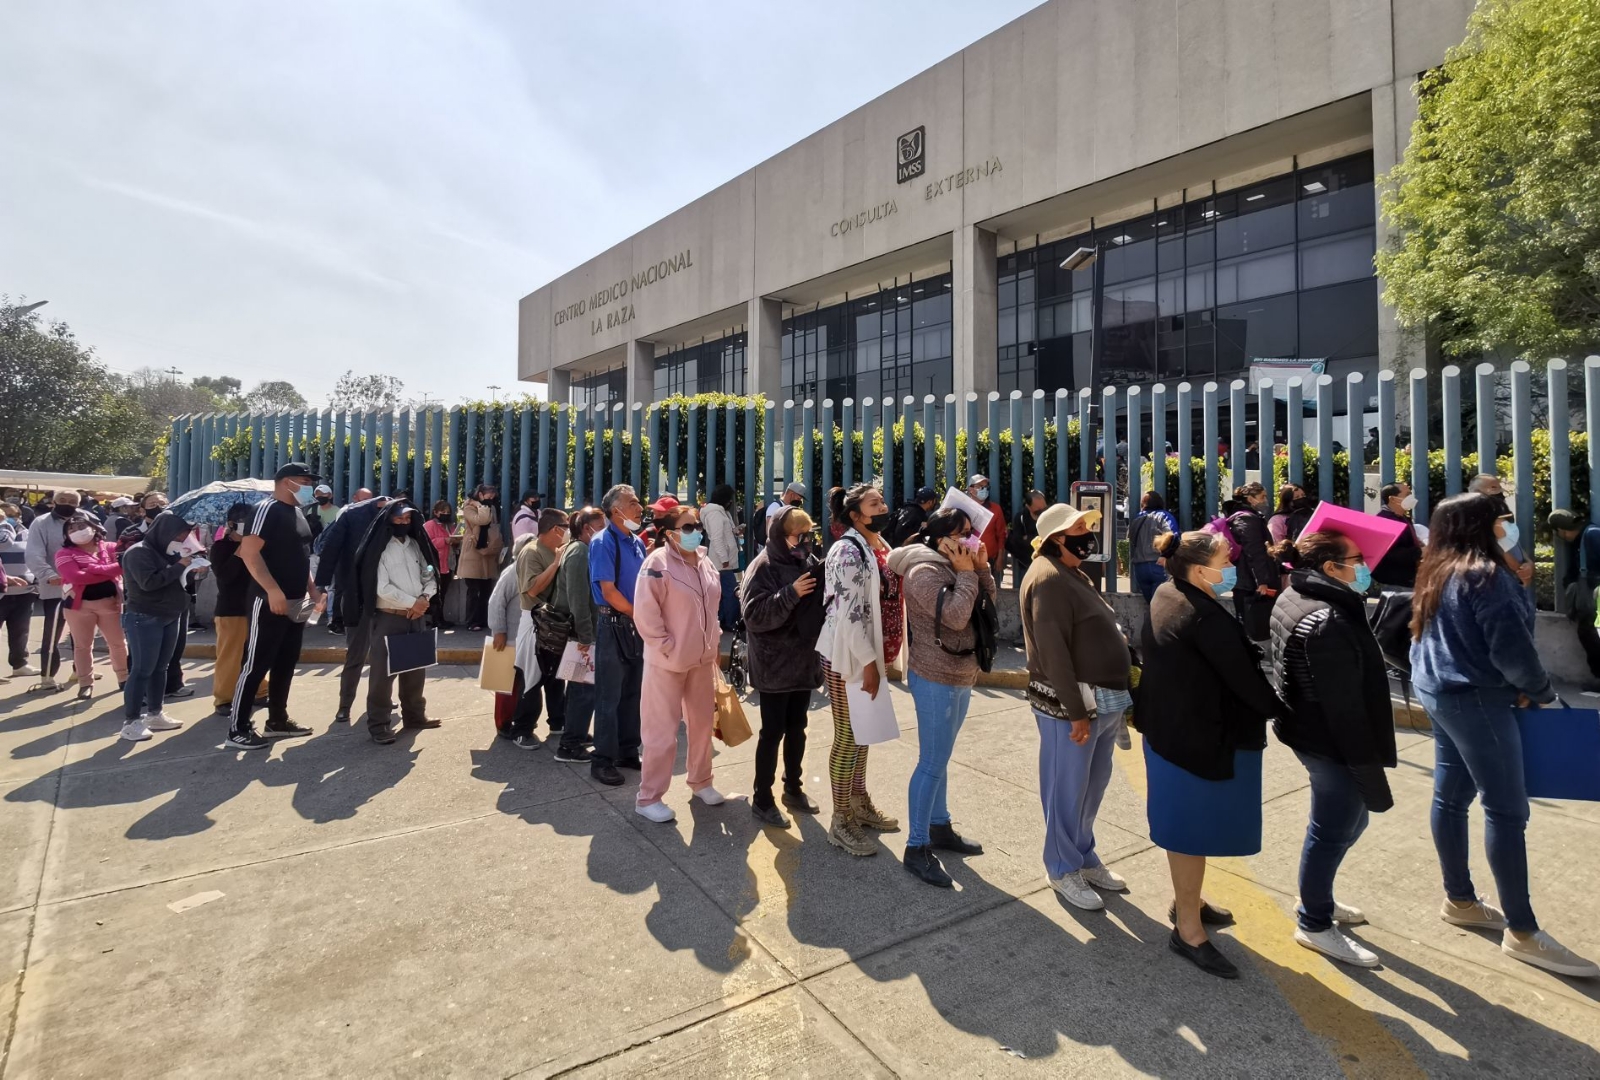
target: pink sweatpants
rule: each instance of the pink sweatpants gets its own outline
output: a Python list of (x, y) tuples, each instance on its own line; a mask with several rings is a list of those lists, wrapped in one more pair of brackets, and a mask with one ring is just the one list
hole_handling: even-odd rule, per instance
[(660, 801), (670, 786), (676, 754), (678, 722), (681, 717), (687, 723), (687, 782), (692, 792), (709, 786), (712, 778), (712, 737), (715, 715), (714, 668), (712, 662), (685, 672), (666, 671), (651, 663), (647, 654), (642, 679), (640, 708), (641, 730), (641, 776), (636, 803), (641, 806)]
[(63, 613), (73, 641), (74, 668), (80, 685), (86, 685), (91, 681), (94, 637), (97, 628), (107, 644), (113, 670), (119, 683), (126, 681), (128, 674), (128, 654), (120, 621), (120, 604), (117, 597), (107, 597), (102, 599), (84, 601), (78, 607), (70, 609), (63, 607)]

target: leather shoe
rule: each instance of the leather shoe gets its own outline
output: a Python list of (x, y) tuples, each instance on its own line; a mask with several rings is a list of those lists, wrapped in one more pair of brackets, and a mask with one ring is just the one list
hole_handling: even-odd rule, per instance
[(953, 887), (953, 879), (945, 871), (930, 846), (909, 847), (905, 849), (903, 864), (906, 870), (923, 881), (936, 887), (949, 888)]
[(930, 846), (934, 849), (970, 856), (982, 855), (984, 851), (982, 845), (963, 839), (949, 823), (941, 825), (930, 825)]
[(370, 730), (370, 736), (374, 742), (383, 745), (393, 744), (396, 740), (396, 735), (392, 727), (385, 726), (381, 728), (374, 728)]
[(791, 822), (776, 805), (764, 806), (751, 802), (751, 815), (763, 824), (786, 829), (791, 827)]
[(1169, 949), (1189, 960), (1202, 970), (1212, 975), (1226, 979), (1237, 979), (1240, 973), (1237, 967), (1208, 940), (1197, 947), (1182, 940), (1175, 928), (1169, 939)]
[(442, 721), (431, 718), (424, 718), (423, 720), (415, 722), (404, 722), (403, 727), (408, 730), (431, 729), (442, 727)]
[(642, 771), (642, 764), (640, 758), (636, 757), (631, 757), (618, 760), (615, 765), (619, 768), (637, 771)]
[[(1217, 907), (1203, 901), (1200, 912), (1200, 920), (1203, 925), (1218, 926), (1225, 926), (1234, 924), (1234, 917), (1228, 909)], [(1169, 908), (1168, 922), (1176, 923), (1176, 907), (1174, 902)]]
[(333, 720), (337, 723), (348, 723), (351, 719), (351, 711), (347, 708), (339, 708)]
[(600, 783), (609, 786), (620, 786), (625, 781), (620, 772), (615, 766), (591, 762), (591, 778)]
[(814, 815), (820, 813), (820, 806), (813, 800), (802, 789), (786, 789), (781, 796), (781, 801), (783, 805), (795, 811)]

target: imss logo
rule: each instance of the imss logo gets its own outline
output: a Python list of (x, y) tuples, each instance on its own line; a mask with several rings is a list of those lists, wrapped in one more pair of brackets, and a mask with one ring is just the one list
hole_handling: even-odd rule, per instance
[(897, 141), (896, 164), (897, 183), (905, 183), (923, 175), (925, 171), (925, 124), (900, 136)]

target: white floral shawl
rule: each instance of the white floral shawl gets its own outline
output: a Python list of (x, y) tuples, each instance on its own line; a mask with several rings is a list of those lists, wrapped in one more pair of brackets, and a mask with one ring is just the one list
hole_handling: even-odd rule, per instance
[(816, 648), (838, 677), (848, 682), (860, 681), (867, 666), (876, 661), (881, 678), (887, 676), (880, 605), (881, 576), (876, 558), (870, 554), (870, 543), (852, 527), (830, 547), (826, 558), (824, 599), (825, 620)]

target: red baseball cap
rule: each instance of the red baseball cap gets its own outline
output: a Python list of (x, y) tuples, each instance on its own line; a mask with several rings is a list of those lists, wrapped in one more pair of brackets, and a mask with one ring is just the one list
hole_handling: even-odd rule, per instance
[(674, 497), (669, 495), (662, 495), (654, 502), (649, 507), (654, 514), (662, 514), (678, 508), (680, 504), (678, 500)]

